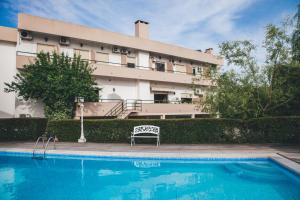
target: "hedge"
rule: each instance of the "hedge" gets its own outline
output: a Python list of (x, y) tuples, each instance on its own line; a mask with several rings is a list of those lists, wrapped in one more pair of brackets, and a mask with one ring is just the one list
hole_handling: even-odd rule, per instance
[(25, 141), (34, 140), (43, 133), (44, 133), (47, 125), (47, 119), (41, 118), (10, 118), (6, 119), (0, 119), (0, 141)]
[[(130, 134), (134, 126), (145, 124), (149, 124), (159, 126), (161, 129), (161, 143), (193, 144), (204, 143), (300, 143), (300, 117), (283, 117), (279, 118), (262, 118), (245, 121), (230, 119), (181, 119), (159, 120), (85, 120), (84, 126), (85, 136), (89, 142), (115, 142), (124, 143), (129, 142)], [(80, 120), (65, 120), (63, 121), (52, 121), (48, 123), (48, 131), (56, 134), (60, 141), (76, 141), (80, 135)]]
[[(161, 143), (188, 144), (211, 143), (300, 143), (300, 117), (283, 117), (261, 118), (245, 121), (230, 119), (170, 119), (162, 120), (158, 119), (120, 120), (113, 119), (107, 120), (94, 120), (90, 119), (84, 121), (84, 131), (88, 142), (121, 143), (128, 143), (131, 132), (134, 126), (145, 124), (155, 125), (161, 127)], [(46, 130), (47, 119), (43, 119), (25, 118), (27, 119), (16, 118), (14, 119), (0, 119), (0, 141), (29, 140), (33, 141)], [(80, 135), (80, 120), (62, 120), (60, 121), (49, 121), (47, 127), (47, 132), (57, 135), (59, 141), (64, 141), (77, 142)], [(144, 139), (142, 142), (152, 142)]]
[(290, 116), (288, 117), (270, 117), (248, 120), (246, 124), (247, 128), (246, 132), (244, 133), (246, 141), (250, 143), (256, 143), (260, 141), (267, 143), (295, 143), (300, 144), (300, 116)]
[[(220, 143), (237, 142), (238, 138), (232, 136), (233, 128), (243, 126), (242, 122), (238, 120), (203, 119), (199, 120), (183, 119), (174, 119), (170, 120), (85, 120), (84, 127), (85, 135), (88, 141), (93, 142), (128, 142), (129, 140), (130, 134), (134, 126), (145, 124), (155, 125), (160, 127), (161, 137), (161, 143)], [(60, 141), (77, 141), (80, 134), (80, 121), (76, 120), (68, 120), (64, 121), (53, 121), (48, 123), (48, 131), (56, 134)]]

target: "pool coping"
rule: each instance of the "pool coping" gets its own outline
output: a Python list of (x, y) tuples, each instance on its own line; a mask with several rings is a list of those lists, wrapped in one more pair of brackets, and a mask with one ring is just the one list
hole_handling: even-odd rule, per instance
[[(111, 157), (116, 158), (124, 158), (137, 159), (141, 158), (152, 159), (165, 159), (194, 160), (198, 159), (213, 160), (240, 160), (263, 159), (269, 159), (295, 173), (300, 176), (300, 164), (286, 158), (276, 153), (253, 153), (249, 152), (237, 153), (220, 153), (214, 152), (210, 153), (192, 152), (139, 152), (129, 152), (95, 151), (86, 151), (64, 150), (48, 150), (46, 155), (57, 156), (63, 156), (86, 157), (90, 157), (94, 158), (98, 157), (107, 158)], [(0, 148), (0, 153), (32, 154), (32, 149), (12, 148)], [(37, 152), (37, 154), (42, 154), (41, 152)]]

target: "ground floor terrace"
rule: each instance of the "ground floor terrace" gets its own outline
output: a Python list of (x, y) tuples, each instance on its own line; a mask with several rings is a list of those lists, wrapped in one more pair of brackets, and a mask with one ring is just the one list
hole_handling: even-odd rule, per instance
[[(168, 101), (150, 100), (128, 99), (102, 99), (98, 102), (83, 102), (83, 114), (84, 118), (116, 118), (123, 119), (127, 118), (132, 119), (162, 119), (185, 118), (197, 118), (208, 117), (211, 115), (203, 110), (203, 106), (199, 103), (186, 102), (178, 101)], [(81, 114), (81, 107), (77, 106), (75, 118), (79, 119)]]

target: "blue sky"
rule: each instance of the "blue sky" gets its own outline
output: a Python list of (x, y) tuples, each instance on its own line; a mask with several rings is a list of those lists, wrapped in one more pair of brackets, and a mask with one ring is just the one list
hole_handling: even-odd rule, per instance
[[(218, 44), (226, 40), (249, 39), (258, 44), (262, 42), (264, 34), (264, 27), (269, 23), (279, 24), (285, 16), (294, 14), (300, 1), (298, 0), (190, 0), (96, 0), (1, 0), (0, 5), (0, 25), (5, 26), (16, 27), (17, 23), (17, 13), (22, 12), (44, 17), (56, 19), (88, 26), (101, 28), (130, 35), (134, 34), (134, 20), (141, 19), (150, 22), (150, 35), (151, 39), (158, 40), (163, 42), (172, 43), (194, 49), (204, 49), (212, 47), (216, 50)], [(258, 53), (262, 50), (258, 49)]]

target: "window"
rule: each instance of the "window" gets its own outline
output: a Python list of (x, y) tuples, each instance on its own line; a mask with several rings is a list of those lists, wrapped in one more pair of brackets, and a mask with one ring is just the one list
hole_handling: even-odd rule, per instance
[(193, 70), (192, 74), (193, 72), (193, 75), (196, 75), (196, 68), (194, 66)]
[(193, 75), (201, 76), (203, 73), (203, 68), (200, 66), (195, 66), (197, 67), (193, 67)]
[(132, 63), (135, 64), (136, 62), (136, 58), (131, 56), (127, 56), (127, 61), (128, 63)]
[(186, 69), (185, 65), (181, 65), (177, 64), (175, 66), (175, 73), (185, 74), (186, 73)]
[(53, 52), (57, 52), (57, 47), (55, 45), (41, 44), (37, 44), (37, 50), (40, 54), (40, 52), (48, 53), (52, 54)]
[(74, 52), (77, 56), (80, 55), (81, 57), (81, 59), (89, 60), (90, 58), (90, 54), (89, 50), (85, 50), (75, 49)]
[(96, 62), (104, 63), (108, 63), (109, 59), (109, 57), (107, 53), (96, 52), (95, 54), (95, 58)]
[(192, 103), (192, 98), (181, 98), (181, 103), (188, 103), (188, 104)]
[(168, 95), (166, 94), (154, 94), (154, 103), (168, 103)]
[(165, 64), (163, 63), (156, 63), (155, 67), (156, 65), (156, 70), (159, 71), (165, 72), (163, 71), (165, 71)]

